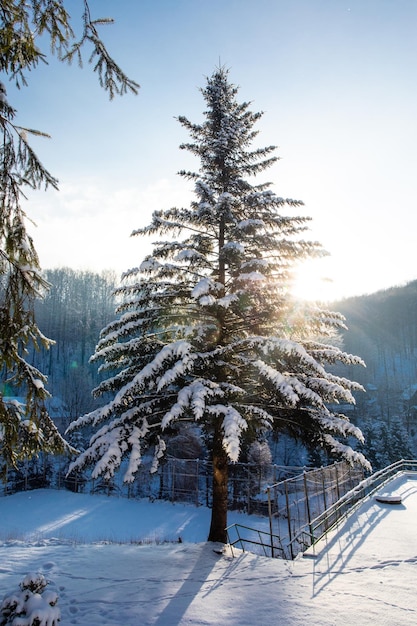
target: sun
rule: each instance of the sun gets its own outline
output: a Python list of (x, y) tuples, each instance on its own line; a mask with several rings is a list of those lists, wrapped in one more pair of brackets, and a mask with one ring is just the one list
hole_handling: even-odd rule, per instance
[(323, 272), (324, 267), (320, 267), (320, 261), (312, 260), (314, 261), (308, 261), (299, 266), (295, 271), (293, 285), (291, 289), (292, 294), (298, 299), (313, 302), (328, 302), (336, 299), (335, 289), (332, 279)]

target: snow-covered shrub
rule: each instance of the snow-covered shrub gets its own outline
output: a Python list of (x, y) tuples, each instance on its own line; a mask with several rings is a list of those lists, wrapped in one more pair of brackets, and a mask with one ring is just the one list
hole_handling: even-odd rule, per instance
[(58, 596), (56, 592), (46, 589), (48, 582), (42, 574), (38, 573), (28, 573), (19, 585), (20, 589), (16, 592), (5, 596), (0, 607), (0, 626), (56, 626), (60, 620), (60, 610), (57, 606)]
[(248, 462), (261, 466), (264, 465), (268, 465), (272, 464), (272, 456), (270, 448), (267, 441), (253, 441), (249, 447)]
[(257, 497), (263, 490), (265, 479), (265, 475), (268, 476), (268, 470), (272, 462), (272, 456), (270, 448), (267, 441), (255, 441), (250, 444), (248, 455), (249, 467), (248, 465), (249, 475), (248, 473), (251, 496)]

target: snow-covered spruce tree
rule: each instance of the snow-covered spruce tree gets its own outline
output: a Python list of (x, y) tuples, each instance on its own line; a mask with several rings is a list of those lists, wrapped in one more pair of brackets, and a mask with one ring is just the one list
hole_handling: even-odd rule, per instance
[(151, 224), (132, 233), (137, 236), (156, 235), (162, 237), (139, 267), (126, 273), (117, 294), (124, 298), (118, 309), (119, 317), (104, 329), (92, 361), (104, 361), (100, 368), (110, 376), (94, 390), (96, 397), (111, 392), (115, 397), (103, 407), (75, 420), (69, 430), (91, 425), (96, 428), (87, 450), (75, 461), (73, 468), (95, 463), (93, 476), (111, 477), (126, 456), (129, 460), (123, 480), (132, 482), (145, 449), (153, 448), (155, 470), (165, 448), (165, 439), (179, 421), (189, 420), (201, 424), (213, 460), (213, 505), (209, 540), (226, 542), (228, 471), (228, 461), (238, 461), (242, 434), (246, 431), (254, 439), (266, 429), (279, 429), (329, 449), (353, 462), (368, 464), (364, 458), (336, 440), (338, 436), (361, 438), (361, 433), (343, 416), (329, 410), (328, 403), (354, 402), (351, 391), (361, 386), (327, 372), (324, 366), (338, 361), (357, 364), (361, 360), (313, 338), (331, 334), (343, 325), (343, 316), (323, 310), (296, 311), (288, 291), (291, 267), (301, 258), (323, 253), (319, 245), (299, 238), (306, 227), (307, 218), (281, 216), (282, 207), (299, 207), (301, 202), (281, 199), (265, 184), (254, 186), (247, 180), (275, 162), (274, 147), (249, 150), (256, 133), (253, 127), (262, 114), (249, 111), (249, 104), (236, 102), (237, 88), (229, 83), (226, 69), (216, 70), (202, 91), (207, 107), (204, 124), (195, 124), (180, 116), (179, 121), (190, 132), (193, 142), (180, 146), (200, 158), (199, 173), (181, 171), (181, 175), (195, 181), (195, 200), (189, 208), (154, 212)]

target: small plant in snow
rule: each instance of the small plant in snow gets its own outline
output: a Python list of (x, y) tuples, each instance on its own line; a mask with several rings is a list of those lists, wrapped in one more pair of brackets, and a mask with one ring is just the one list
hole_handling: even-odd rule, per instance
[(0, 608), (0, 626), (56, 626), (60, 620), (60, 610), (57, 606), (58, 596), (56, 592), (46, 589), (48, 582), (42, 574), (38, 573), (28, 573), (19, 585), (20, 589), (16, 592), (5, 596)]

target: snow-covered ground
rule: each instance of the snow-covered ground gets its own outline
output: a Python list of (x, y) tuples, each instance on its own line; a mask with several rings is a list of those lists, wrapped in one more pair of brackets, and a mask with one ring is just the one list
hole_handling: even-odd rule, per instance
[[(366, 502), (312, 551), (309, 556), (290, 562), (235, 551), (235, 558), (229, 553), (219, 556), (205, 540), (209, 522), (209, 513), (206, 509), (167, 503), (128, 500), (44, 490), (22, 493), (0, 499), (0, 596), (14, 590), (28, 572), (41, 572), (51, 581), (48, 588), (58, 592), (63, 624), (129, 626), (174, 626), (179, 625), (258, 626), (339, 626), (343, 625), (414, 626), (417, 622), (416, 582), (417, 578), (417, 480), (412, 475), (396, 478), (384, 491), (402, 494), (402, 505), (379, 504), (373, 498)], [(267, 526), (267, 521), (235, 514), (228, 521)]]

